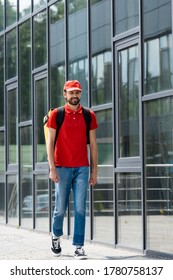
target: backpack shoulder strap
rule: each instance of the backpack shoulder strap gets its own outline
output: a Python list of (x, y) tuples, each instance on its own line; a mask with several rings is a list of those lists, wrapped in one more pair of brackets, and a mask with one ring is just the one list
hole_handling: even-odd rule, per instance
[(91, 121), (91, 117), (90, 110), (84, 107), (82, 107), (82, 110), (84, 118), (86, 124), (86, 128), (87, 140), (87, 144), (91, 143), (90, 142), (89, 137), (90, 125)]
[(65, 110), (64, 106), (60, 106), (62, 107), (58, 107), (57, 110), (56, 123), (57, 123), (58, 131), (60, 129), (64, 119), (65, 114)]
[(64, 106), (60, 106), (62, 107), (58, 107), (57, 110), (56, 120), (57, 126), (55, 141), (55, 144), (58, 136), (58, 134), (64, 120), (65, 113), (65, 109)]

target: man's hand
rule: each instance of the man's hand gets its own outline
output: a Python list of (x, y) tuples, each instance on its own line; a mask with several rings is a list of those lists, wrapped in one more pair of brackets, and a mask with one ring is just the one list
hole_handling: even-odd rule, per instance
[(92, 172), (90, 176), (89, 183), (92, 187), (93, 186), (97, 183), (97, 173), (96, 172)]
[(59, 181), (58, 176), (58, 174), (55, 166), (51, 168), (50, 167), (49, 178), (56, 183)]

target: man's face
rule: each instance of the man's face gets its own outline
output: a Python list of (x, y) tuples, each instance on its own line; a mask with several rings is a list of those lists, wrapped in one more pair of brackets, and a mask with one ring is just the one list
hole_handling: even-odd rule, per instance
[(72, 105), (76, 105), (79, 104), (81, 96), (81, 91), (76, 90), (70, 91), (66, 90), (68, 91), (64, 92), (64, 96), (67, 102)]

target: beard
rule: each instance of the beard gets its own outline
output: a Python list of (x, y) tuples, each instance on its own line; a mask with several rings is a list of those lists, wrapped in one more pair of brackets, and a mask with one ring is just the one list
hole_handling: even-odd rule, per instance
[(72, 105), (76, 105), (79, 104), (80, 100), (78, 97), (74, 97), (76, 98), (71, 98), (68, 100), (67, 101), (68, 103)]

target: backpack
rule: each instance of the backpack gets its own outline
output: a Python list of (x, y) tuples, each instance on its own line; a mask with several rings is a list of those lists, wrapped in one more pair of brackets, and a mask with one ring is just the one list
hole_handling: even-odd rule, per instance
[[(60, 106), (62, 107), (58, 107), (57, 110), (58, 110), (56, 118), (57, 128), (55, 140), (55, 144), (58, 136), (58, 134), (64, 120), (65, 113), (65, 109), (64, 106)], [(82, 107), (83, 116), (86, 124), (86, 130), (87, 140), (87, 144), (91, 143), (90, 142), (89, 137), (90, 124), (91, 122), (91, 117), (90, 110), (86, 108)], [(46, 125), (48, 120), (51, 113), (54, 109), (52, 107), (47, 114), (48, 115), (45, 115), (43, 119), (44, 132), (46, 147), (47, 145), (48, 127)]]

